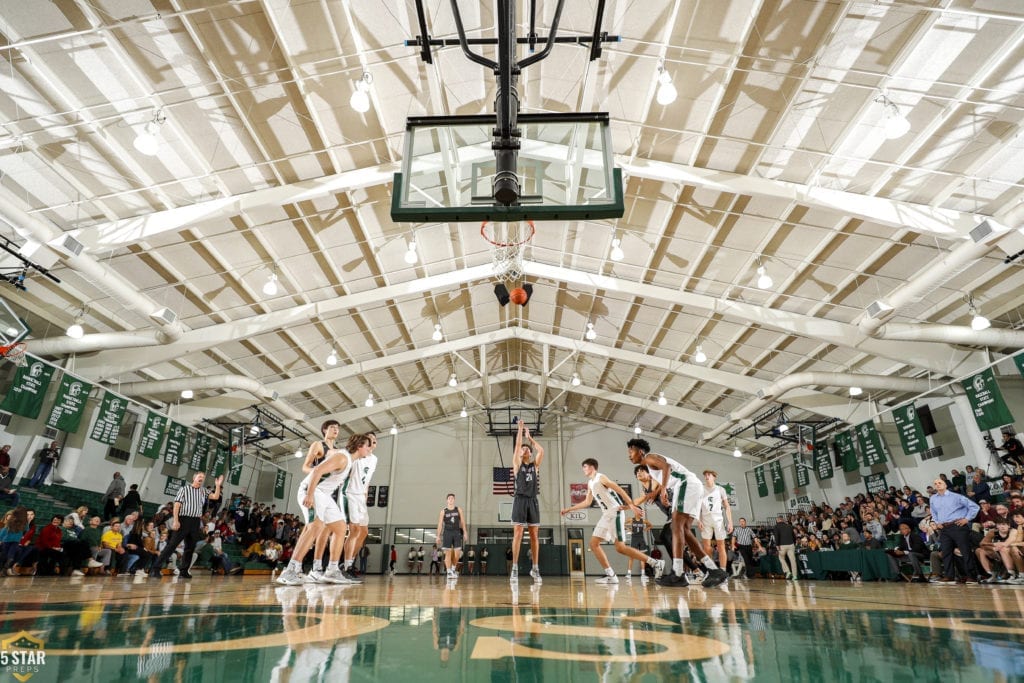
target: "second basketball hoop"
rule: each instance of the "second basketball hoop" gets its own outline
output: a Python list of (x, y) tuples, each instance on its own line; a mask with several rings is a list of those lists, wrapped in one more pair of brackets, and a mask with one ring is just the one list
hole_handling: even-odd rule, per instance
[(481, 235), (491, 246), (494, 275), (499, 281), (504, 283), (517, 281), (523, 277), (523, 256), (526, 244), (531, 241), (535, 233), (535, 227), (533, 221), (500, 222), (483, 221), (480, 230)]

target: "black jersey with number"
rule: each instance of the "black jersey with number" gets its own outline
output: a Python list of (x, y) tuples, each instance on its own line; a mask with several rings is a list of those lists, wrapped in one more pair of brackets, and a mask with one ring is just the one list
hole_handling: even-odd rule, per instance
[(461, 524), (460, 513), (458, 507), (450, 509), (446, 507), (443, 512), (443, 517), (444, 529), (450, 531), (461, 530)]
[(536, 497), (539, 495), (539, 474), (534, 463), (522, 463), (519, 468), (516, 476), (515, 487), (515, 495), (519, 496)]
[(314, 458), (311, 462), (311, 467), (314, 468), (323, 462), (326, 458), (329, 448), (325, 441), (321, 441), (322, 452), (320, 456)]

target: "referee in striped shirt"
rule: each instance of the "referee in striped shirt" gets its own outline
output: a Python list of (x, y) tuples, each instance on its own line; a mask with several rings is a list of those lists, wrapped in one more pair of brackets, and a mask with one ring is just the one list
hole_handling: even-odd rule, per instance
[(744, 569), (746, 578), (752, 578), (755, 572), (753, 557), (753, 546), (754, 534), (753, 529), (747, 526), (745, 518), (739, 518), (739, 525), (733, 529), (733, 537), (735, 548), (743, 558), (744, 564)]
[(162, 569), (167, 560), (181, 542), (184, 541), (183, 566), (180, 572), (180, 578), (192, 579), (189, 570), (197, 541), (205, 537), (201, 524), (201, 518), (208, 498), (214, 500), (220, 500), (223, 475), (217, 476), (213, 493), (208, 494), (204, 487), (205, 473), (197, 472), (193, 477), (191, 485), (181, 487), (176, 494), (173, 504), (174, 531), (165, 547), (149, 571), (152, 578), (160, 578)]

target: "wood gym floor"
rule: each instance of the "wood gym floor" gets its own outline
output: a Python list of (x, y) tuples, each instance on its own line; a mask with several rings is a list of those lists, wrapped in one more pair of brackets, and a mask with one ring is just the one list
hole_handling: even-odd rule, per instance
[(7, 602), (0, 634), (1, 680), (71, 681), (417, 681), (735, 681), (1003, 681), (1024, 677), (1024, 586), (955, 586), (766, 580), (731, 581), (719, 588), (666, 589), (634, 579), (609, 588), (587, 581), (552, 576), (536, 587), (527, 576), (514, 592), (505, 578), (461, 577), (453, 586), (440, 577), (370, 575), (363, 586), (277, 586), (266, 575), (229, 578), (198, 574), (190, 581), (177, 578), (6, 578), (1, 582)]

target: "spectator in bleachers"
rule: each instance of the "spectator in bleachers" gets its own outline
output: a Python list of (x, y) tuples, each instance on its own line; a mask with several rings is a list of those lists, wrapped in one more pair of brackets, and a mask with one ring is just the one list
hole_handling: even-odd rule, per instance
[(1003, 492), (1008, 495), (1013, 491), (1019, 491), (1024, 490), (1024, 482), (1018, 477), (1016, 478), (1009, 474), (1004, 474), (1002, 477)]
[(134, 511), (137, 515), (142, 508), (142, 503), (137, 484), (132, 484), (123, 498), (118, 509), (118, 514), (127, 519), (128, 514)]
[(20, 506), (6, 512), (3, 518), (2, 528), (0, 528), (0, 567), (4, 566), (8, 557), (17, 549), (27, 524), (27, 510)]
[(76, 527), (73, 518), (69, 515), (63, 519), (61, 546), (66, 557), (66, 561), (61, 565), (63, 574), (80, 576), (84, 575), (82, 569), (91, 558), (92, 554), (88, 545), (80, 539), (80, 532)]
[(101, 500), (104, 504), (103, 518), (107, 520), (113, 518), (120, 503), (125, 494), (125, 481), (119, 472), (115, 472), (111, 481), (104, 495)]
[(872, 550), (879, 550), (884, 549), (884, 545), (874, 534), (870, 529), (865, 529), (863, 536), (863, 542), (861, 545), (862, 548)]
[[(1021, 530), (1011, 528), (1009, 520), (999, 517), (995, 522), (994, 528), (988, 529), (976, 552), (977, 558), (982, 568), (989, 576), (981, 583), (996, 583), (1009, 582), (1015, 584), (1024, 580), (1018, 579), (1018, 568), (1020, 564)], [(994, 559), (999, 559), (1002, 565), (1002, 569), (996, 568), (992, 565)]]
[(108, 567), (110, 563), (112, 553), (109, 549), (104, 549), (101, 545), (103, 531), (99, 515), (90, 518), (89, 524), (80, 535), (80, 539), (89, 545), (91, 553), (92, 561), (88, 563), (90, 567)]
[(11, 446), (12, 445), (8, 444), (0, 447), (0, 468), (10, 468), (11, 459), (10, 452)]
[(21, 564), (24, 557), (28, 555), (33, 548), (37, 530), (34, 523), (35, 513), (33, 509), (29, 508), (26, 510), (27, 524), (17, 547), (11, 550), (8, 556), (4, 570), (9, 570), (14, 564)]
[(913, 576), (912, 581), (919, 583), (926, 583), (922, 563), (929, 552), (920, 534), (912, 530), (909, 524), (903, 522), (899, 527), (899, 532), (896, 546), (888, 553), (900, 564), (911, 564)]
[(20, 502), (20, 497), (13, 485), (16, 474), (16, 470), (8, 465), (4, 466), (0, 466), (0, 504), (10, 508), (17, 508)]
[(48, 447), (41, 449), (38, 457), (39, 461), (35, 471), (27, 486), (31, 488), (38, 488), (42, 486), (50, 472), (57, 462), (60, 456), (57, 441), (52, 441)]
[(51, 518), (51, 523), (41, 529), (33, 546), (29, 547), (22, 557), (8, 570), (8, 575), (12, 576), (19, 575), (22, 567), (29, 567), (29, 575), (54, 575), (54, 569), (63, 559), (61, 544), (63, 535), (61, 529), (63, 519), (58, 514)]
[(966, 485), (967, 479), (965, 474), (961, 473), (955, 468), (951, 470), (950, 489), (962, 495), (966, 495)]
[(999, 516), (996, 512), (995, 508), (988, 499), (984, 499), (978, 502), (980, 510), (973, 521), (981, 525), (983, 529), (994, 527), (994, 522)]
[(123, 544), (123, 535), (121, 532), (121, 522), (115, 517), (111, 522), (108, 529), (102, 534), (100, 543), (101, 549), (110, 551), (110, 560), (107, 564), (107, 568), (104, 573), (117, 573), (121, 559), (121, 556), (125, 555), (126, 551)]
[[(942, 583), (975, 583), (977, 574), (970, 539), (970, 524), (980, 510), (979, 506), (972, 500), (948, 490), (945, 483), (940, 477), (933, 482), (936, 493), (930, 500), (932, 519), (939, 531), (939, 540), (942, 554), (943, 574)], [(958, 581), (956, 577), (954, 550), (960, 550), (959, 555), (964, 565), (964, 572)], [(981, 473), (975, 473), (974, 478), (976, 485)]]
[(1013, 429), (1005, 429), (1002, 431), (1003, 441), (999, 449), (1005, 452), (1005, 455), (1001, 457), (1001, 461), (1005, 464), (1009, 464), (1020, 471), (1024, 468), (1024, 447), (1014, 434)]
[(80, 505), (65, 517), (72, 520), (72, 526), (80, 536), (85, 527), (85, 520), (87, 517), (89, 509), (86, 505)]
[(990, 488), (985, 478), (982, 470), (976, 470), (973, 476), (973, 485), (968, 495), (976, 504), (983, 500), (991, 500), (991, 495)]
[(883, 545), (886, 539), (886, 534), (882, 525), (878, 520), (873, 512), (863, 514), (863, 528), (864, 532), (871, 532), (874, 539)]
[(146, 570), (142, 560), (148, 559), (145, 552), (141, 526), (141, 522), (136, 521), (126, 532), (124, 523), (122, 524), (123, 546), (125, 552), (120, 557), (118, 569), (119, 573), (129, 573), (133, 575), (140, 569)]

